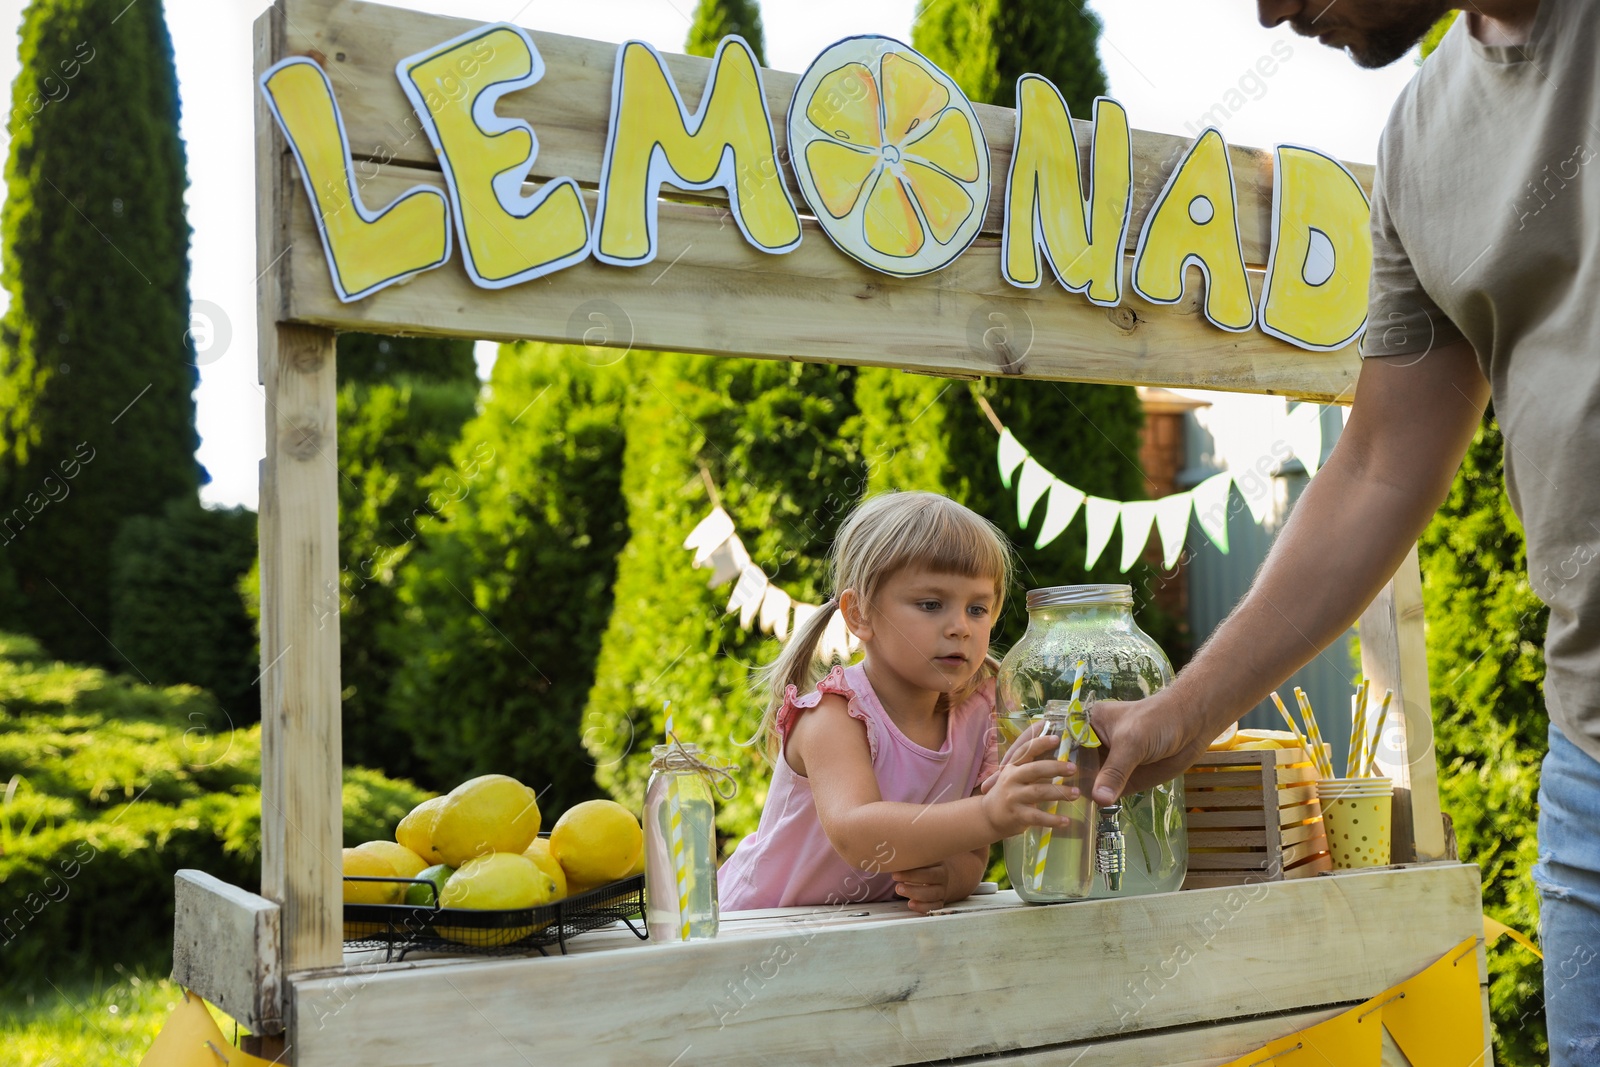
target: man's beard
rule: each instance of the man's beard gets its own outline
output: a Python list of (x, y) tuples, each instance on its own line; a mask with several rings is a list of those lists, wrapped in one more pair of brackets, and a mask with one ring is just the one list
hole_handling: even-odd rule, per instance
[[(1385, 22), (1364, 33), (1359, 42), (1346, 46), (1345, 50), (1357, 65), (1367, 69), (1376, 69), (1388, 66), (1409, 52), (1447, 11), (1449, 7), (1434, 0), (1408, 0), (1403, 2), (1385, 4)], [(1314, 25), (1307, 28), (1314, 34), (1316, 29)]]

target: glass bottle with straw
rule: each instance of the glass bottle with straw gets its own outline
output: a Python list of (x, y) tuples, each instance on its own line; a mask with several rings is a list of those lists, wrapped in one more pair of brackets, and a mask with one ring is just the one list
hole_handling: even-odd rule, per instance
[(646, 789), (644, 816), (647, 896), (646, 920), (651, 940), (682, 941), (714, 938), (718, 930), (718, 908), (716, 879), (715, 796), (731, 799), (736, 785), (725, 770), (707, 763), (696, 745), (682, 743), (675, 734), (668, 701), (666, 723), (666, 743), (652, 747), (652, 773)]

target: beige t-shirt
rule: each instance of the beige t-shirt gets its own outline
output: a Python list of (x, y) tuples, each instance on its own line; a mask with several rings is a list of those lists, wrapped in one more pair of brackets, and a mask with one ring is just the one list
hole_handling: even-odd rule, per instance
[(1369, 322), (1361, 347), (1363, 356), (1417, 355), (1466, 337), (1476, 349), (1506, 441), (1505, 470), (1510, 502), (1526, 528), (1528, 571), (1535, 591), (1551, 608), (1546, 650), (1546, 701), (1551, 717), (1569, 739), (1600, 760), (1600, 160), (1600, 62), (1600, 4), (1592, 0), (1541, 0), (1526, 46), (1488, 47), (1472, 36), (1462, 16), (1398, 98), (1380, 144), (1372, 208), (1374, 259)]

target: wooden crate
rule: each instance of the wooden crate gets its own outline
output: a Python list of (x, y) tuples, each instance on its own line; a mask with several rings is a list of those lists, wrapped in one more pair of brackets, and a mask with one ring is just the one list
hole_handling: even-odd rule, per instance
[(1191, 889), (1308, 877), (1332, 869), (1316, 787), (1319, 775), (1304, 748), (1208, 753), (1185, 773), (1185, 803), (1188, 810), (1189, 866), (1183, 889)]

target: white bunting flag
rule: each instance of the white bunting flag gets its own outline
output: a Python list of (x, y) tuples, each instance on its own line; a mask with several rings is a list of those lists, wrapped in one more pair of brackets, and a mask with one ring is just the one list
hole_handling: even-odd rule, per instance
[(1092, 569), (1106, 548), (1116, 528), (1122, 505), (1116, 501), (1089, 495), (1084, 503), (1087, 539), (1085, 569)]
[(735, 535), (727, 539), (710, 554), (707, 561), (714, 571), (706, 586), (713, 589), (741, 575), (746, 567), (751, 561), (739, 538)]
[(1228, 514), (1233, 477), (1230, 472), (1225, 471), (1204, 480), (1192, 490), (1194, 514), (1201, 529), (1223, 554), (1229, 553), (1228, 524)]
[(1166, 496), (1155, 501), (1155, 522), (1163, 549), (1163, 569), (1170, 570), (1175, 566), (1183, 551), (1187, 534), (1189, 517), (1194, 497), (1189, 491)]
[(761, 603), (759, 625), (764, 632), (773, 634), (781, 641), (787, 638), (790, 611), (792, 602), (788, 594), (776, 585), (768, 585)]
[(1308, 476), (1314, 475), (1319, 467), (1322, 447), (1321, 406), (1311, 403), (1301, 403), (1288, 413), (1286, 427), (1289, 443), (1302, 463)]
[(1127, 572), (1138, 559), (1147, 542), (1156, 511), (1155, 501), (1130, 501), (1121, 503), (1122, 549), (1120, 567), (1121, 572)]
[(727, 612), (739, 610), (741, 628), (749, 630), (762, 603), (769, 583), (765, 572), (752, 562), (745, 566), (735, 586), (727, 606)]
[(828, 623), (819, 646), (819, 654), (824, 661), (839, 660), (847, 663), (851, 653), (850, 634), (845, 622), (842, 612), (835, 611)]
[(1049, 472), (1032, 457), (1028, 455), (1023, 462), (1017, 490), (1018, 514), (1019, 525), (1025, 528), (1038, 501), (1050, 488), (1053, 479)]
[(1086, 498), (1082, 491), (1056, 478), (1050, 486), (1046, 515), (1035, 545), (1035, 549), (1042, 549), (1052, 542), (1068, 527)]
[(1000, 435), (997, 454), (1000, 474), (1003, 486), (1010, 489), (1012, 474), (1018, 465), (1022, 463), (1027, 456), (1026, 452), (1011, 433), (1009, 429), (1004, 429)]
[(796, 634), (801, 631), (810, 618), (820, 610), (818, 606), (797, 602), (793, 603), (793, 628), (790, 634)]
[(683, 543), (683, 548), (694, 550), (692, 566), (697, 568), (703, 566), (714, 551), (736, 533), (733, 521), (727, 512), (719, 506), (715, 509), (694, 528)]

